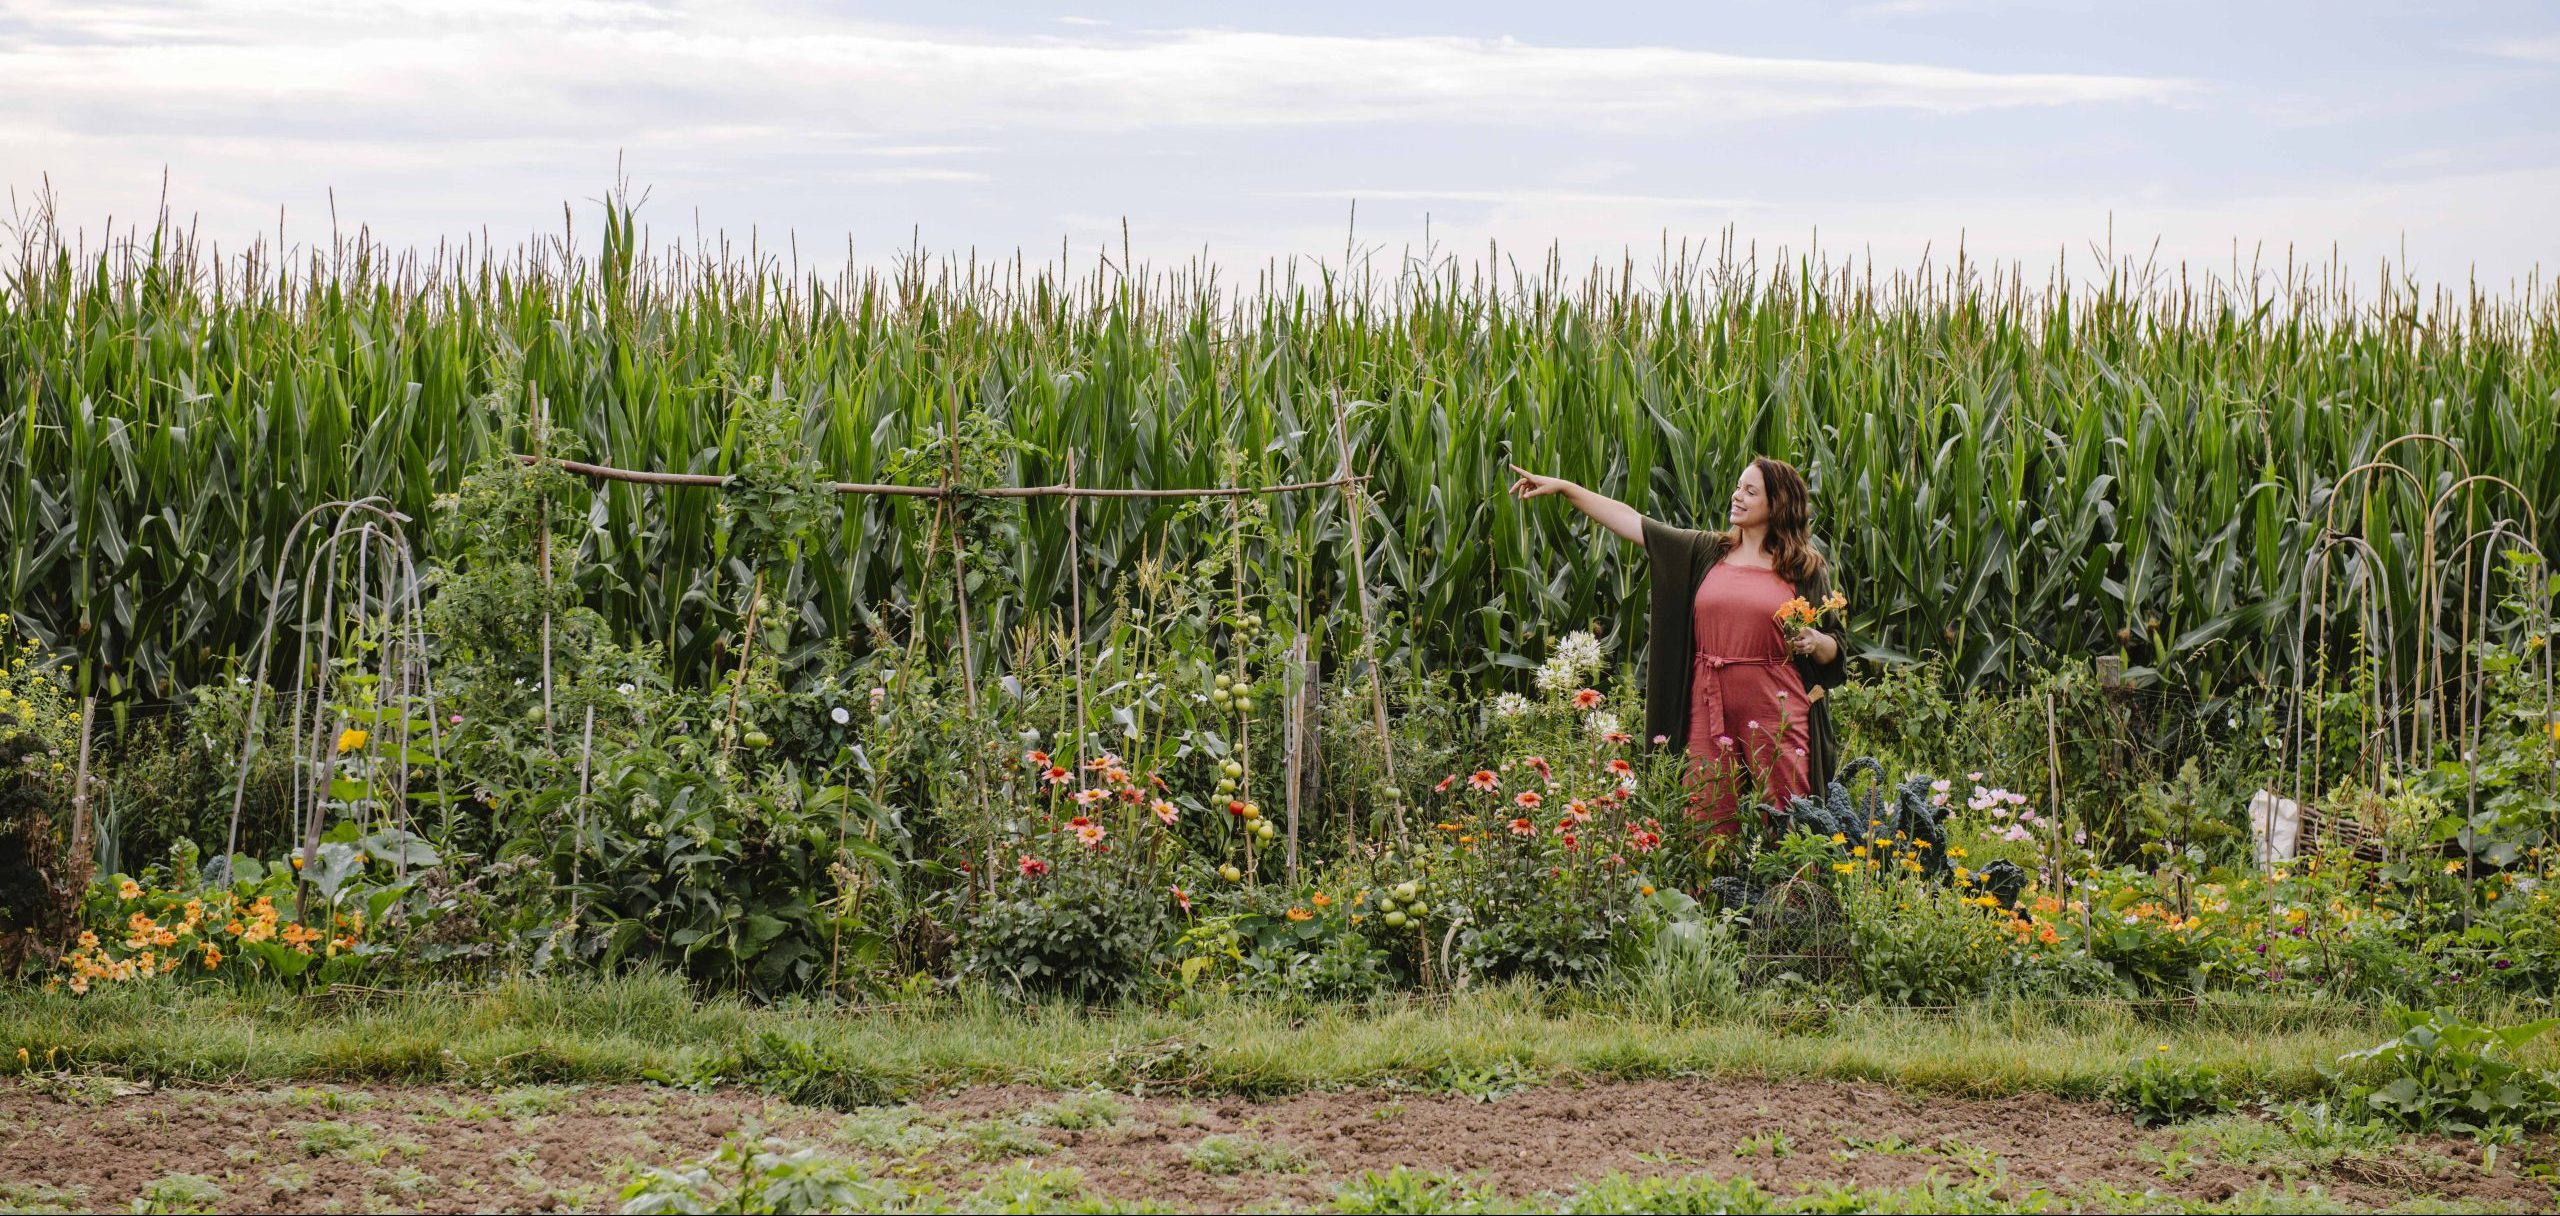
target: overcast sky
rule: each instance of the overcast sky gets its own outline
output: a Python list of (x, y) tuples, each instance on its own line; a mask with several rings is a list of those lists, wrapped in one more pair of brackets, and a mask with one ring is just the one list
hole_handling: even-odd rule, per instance
[(503, 245), (558, 230), (564, 201), (588, 229), (619, 162), (651, 199), (641, 215), (660, 241), (702, 228), (796, 237), (804, 259), (888, 260), (908, 245), (1090, 259), (1127, 225), (1138, 256), (1163, 264), (1203, 252), (1232, 268), (1292, 254), (1341, 259), (1355, 197), (1358, 245), (1393, 257), (1430, 236), (1465, 257), (1494, 239), (1525, 262), (1556, 242), (1574, 264), (1632, 249), (1642, 267), (1667, 236), (1825, 250), (1908, 267), (1928, 248), (2045, 268), (2063, 251), (2084, 274), (2113, 214), (2114, 246), (2225, 272), (2234, 258), (2340, 255), (2367, 283), (2386, 256), (2426, 280), (2496, 286), (2560, 266), (2560, 7), (2550, 3), (1893, 0), (1748, 3), (1124, 3), (1059, 10), (1009, 2), (830, 4), (809, 0), (239, 0), (220, 3), (0, 0), (0, 177), (23, 210), (48, 177), (67, 227), (146, 217), (161, 196), (229, 250), (283, 222), (290, 241), (326, 237), (331, 189), (339, 218), (397, 246), (488, 232)]

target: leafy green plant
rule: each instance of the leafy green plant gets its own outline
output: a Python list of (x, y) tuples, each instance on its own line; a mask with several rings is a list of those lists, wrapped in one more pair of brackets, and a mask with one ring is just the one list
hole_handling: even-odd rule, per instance
[(1389, 1214), (1464, 1213), (1511, 1210), (1492, 1188), (1447, 1175), (1398, 1166), (1389, 1171), (1366, 1171), (1336, 1188), (1332, 1201), (1334, 1211), (1350, 1216), (1385, 1216)]
[(1249, 1172), (1270, 1173), (1294, 1173), (1306, 1171), (1309, 1164), (1303, 1155), (1289, 1147), (1245, 1136), (1211, 1135), (1196, 1142), (1184, 1151), (1184, 1162), (1195, 1170), (1212, 1175), (1232, 1175)]
[(622, 1212), (638, 1214), (697, 1213), (779, 1214), (894, 1210), (904, 1206), (902, 1189), (894, 1183), (873, 1179), (856, 1164), (780, 1140), (740, 1133), (729, 1138), (713, 1155), (676, 1167), (646, 1167), (621, 1191)]
[(2232, 1108), (2233, 1100), (2229, 1084), (2220, 1072), (2210, 1066), (2174, 1060), (2165, 1049), (2146, 1057), (2115, 1079), (2108, 1087), (2107, 1097), (2142, 1126), (2151, 1127), (2222, 1113)]
[(1128, 871), (1097, 857), (1061, 854), (1053, 869), (1032, 873), (1018, 864), (1017, 873), (999, 880), (995, 894), (980, 897), (969, 910), (969, 928), (960, 971), (1026, 991), (1067, 993), (1101, 1001), (1137, 992), (1158, 981), (1156, 959), (1171, 933), (1165, 892), (1135, 888)]
[(2560, 1074), (2532, 1068), (2512, 1058), (2516, 1049), (2560, 1025), (2560, 1019), (2546, 1019), (2505, 1027), (2486, 1026), (2443, 1010), (2395, 1014), (2401, 1033), (2388, 1041), (2340, 1057), (2334, 1074), (2344, 1105), (2412, 1131), (2458, 1130), (2480, 1134), (2511, 1128), (2535, 1129), (2549, 1126), (2560, 1114)]
[(652, 1071), (648, 1075), (659, 1082), (705, 1088), (723, 1084), (739, 1084), (801, 1104), (821, 1106), (849, 1112), (895, 1100), (902, 1094), (900, 1083), (868, 1063), (794, 1037), (766, 1030), (739, 1046), (694, 1057), (678, 1072)]

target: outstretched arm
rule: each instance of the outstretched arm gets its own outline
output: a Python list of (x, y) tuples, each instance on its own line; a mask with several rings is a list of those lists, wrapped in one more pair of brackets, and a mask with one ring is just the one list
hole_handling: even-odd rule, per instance
[(1644, 544), (1643, 515), (1631, 506), (1593, 491), (1564, 478), (1536, 475), (1512, 464), (1511, 469), (1520, 477), (1510, 488), (1512, 494), (1523, 500), (1550, 495), (1561, 495), (1573, 506), (1596, 521), (1609, 531), (1640, 546)]

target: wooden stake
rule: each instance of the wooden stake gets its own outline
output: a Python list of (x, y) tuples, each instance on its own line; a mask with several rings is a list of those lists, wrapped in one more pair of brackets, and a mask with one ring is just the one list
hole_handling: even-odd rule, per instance
[(572, 872), (570, 888), (571, 898), (568, 923), (573, 932), (579, 917), (579, 889), (587, 811), (587, 802), (591, 788), (592, 740), (595, 710), (591, 702), (586, 708), (579, 778), (579, 803), (572, 845)]
[(2052, 816), (2054, 828), (2048, 849), (2045, 882), (2050, 887), (2058, 880), (2061, 844), (2060, 836), (2063, 818), (2059, 769), (2058, 722), (2053, 694), (2048, 688), (2043, 696), (2048, 729), (2049, 811)]
[[(1345, 482), (1343, 493), (1349, 516), (1349, 528), (1353, 546), (1354, 584), (1362, 626), (1362, 649), (1369, 661), (1375, 727), (1379, 734), (1385, 778), (1391, 785), (1397, 783), (1383, 689), (1382, 663), (1377, 650), (1374, 624), (1365, 578), (1364, 499), (1356, 482)], [(1349, 479), (1353, 465), (1341, 395), (1338, 389), (1332, 392), (1341, 475), (1337, 480)], [(1409, 832), (1401, 800), (1391, 804), (1399, 845), (1409, 844)]]
[[(1081, 556), (1078, 501), (1070, 496), (1065, 505), (1069, 546), (1067, 555), (1071, 594), (1069, 611), (1070, 637), (1075, 657), (1076, 716), (1073, 755), (1079, 757), (1077, 787), (1084, 788), (1085, 737), (1089, 722), (1087, 704), (1086, 655), (1081, 633), (1082, 601), (1080, 577)], [(1072, 488), (1076, 479), (1076, 456), (1070, 447), (1065, 455), (1066, 484)]]
[[(543, 719), (548, 744), (553, 726), (552, 595), (553, 583), (550, 540), (547, 513), (547, 496), (538, 493), (536, 521), (541, 580), (544, 594), (544, 606), (541, 628)], [(533, 442), (538, 461), (546, 445), (545, 407), (537, 386), (528, 382), (529, 414), (534, 431)]]
[(64, 885), (75, 909), (85, 894), (95, 870), (94, 824), (90, 812), (90, 768), (96, 698), (93, 694), (83, 699), (79, 746), (72, 800), (73, 824), (69, 856), (66, 860), (66, 877), (74, 880)]
[(759, 569), (751, 586), (750, 599), (745, 619), (738, 666), (733, 674), (732, 687), (727, 716), (728, 732), (722, 746), (724, 752), (734, 750), (743, 684), (751, 657), (760, 606), (763, 571)]
[(1285, 737), (1286, 875), (1293, 886), (1298, 880), (1302, 757), (1306, 736), (1302, 704), (1306, 684), (1304, 656), (1306, 647), (1306, 636), (1301, 631), (1293, 643), (1284, 677)]

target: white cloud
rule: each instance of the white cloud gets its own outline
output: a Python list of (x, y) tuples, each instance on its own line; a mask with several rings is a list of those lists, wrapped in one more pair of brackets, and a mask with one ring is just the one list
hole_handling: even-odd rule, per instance
[(1271, 192), (1273, 197), (1330, 199), (1347, 201), (1435, 201), (1513, 206), (1524, 205), (1579, 205), (1632, 206), (1677, 211), (1746, 209), (1766, 205), (1747, 199), (1650, 194), (1528, 189), (1378, 189), (1342, 188)]
[(1665, 47), (1555, 47), (1502, 39), (1439, 37), (1370, 38), (1205, 30), (990, 40), (711, 6), (657, 8), (611, 3), (525, 7), (484, 0), (460, 7), (269, 1), (178, 16), (110, 7), (49, 13), (0, 58), (0, 70), (49, 122), (101, 135), (184, 135), (256, 129), (281, 138), (454, 141), (505, 131), (593, 136), (632, 122), (734, 125), (747, 118), (781, 131), (842, 127), (913, 132), (1033, 127), (1091, 129), (1441, 123), (1680, 131), (1764, 118), (1876, 107), (1950, 113), (2003, 108), (2174, 102), (2195, 92), (2191, 82), (2146, 76), (1981, 71), (1902, 63), (1764, 57)]
[(2560, 37), (2512, 38), (2499, 39), (2476, 45), (2470, 48), (2491, 56), (2544, 64), (2560, 65)]

